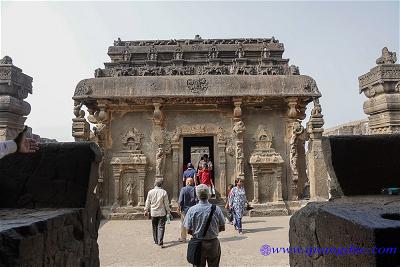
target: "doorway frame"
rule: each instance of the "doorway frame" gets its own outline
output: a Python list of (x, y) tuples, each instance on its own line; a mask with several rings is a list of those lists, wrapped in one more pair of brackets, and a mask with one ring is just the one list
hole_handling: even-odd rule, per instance
[(172, 202), (176, 206), (180, 187), (179, 186), (179, 182), (183, 174), (183, 137), (196, 137), (213, 136), (214, 140), (214, 175), (218, 177), (219, 183), (215, 185), (220, 197), (225, 200), (226, 198), (226, 184), (227, 180), (226, 173), (226, 165), (227, 151), (226, 153), (227, 140), (229, 137), (228, 132), (222, 127), (212, 124), (198, 124), (190, 126), (186, 125), (180, 126), (176, 128), (171, 139), (172, 157), (172, 174), (174, 178)]

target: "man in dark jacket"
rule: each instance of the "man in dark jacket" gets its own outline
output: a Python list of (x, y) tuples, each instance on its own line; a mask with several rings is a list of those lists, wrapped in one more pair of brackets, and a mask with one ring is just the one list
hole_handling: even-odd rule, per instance
[(187, 178), (186, 181), (186, 186), (181, 189), (178, 202), (179, 204), (179, 210), (181, 214), (181, 236), (178, 240), (182, 242), (186, 241), (187, 234), (187, 230), (183, 226), (183, 222), (186, 214), (190, 207), (196, 205), (196, 196), (193, 178)]

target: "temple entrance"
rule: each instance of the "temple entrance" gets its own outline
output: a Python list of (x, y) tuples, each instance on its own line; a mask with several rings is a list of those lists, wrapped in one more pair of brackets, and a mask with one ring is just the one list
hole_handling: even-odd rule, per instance
[(187, 163), (191, 162), (197, 171), (198, 164), (201, 158), (204, 154), (208, 154), (210, 160), (213, 164), (213, 168), (211, 172), (212, 176), (213, 182), (215, 182), (214, 175), (214, 157), (213, 159), (214, 151), (214, 136), (209, 136), (199, 137), (183, 137), (183, 165), (184, 171), (187, 167)]

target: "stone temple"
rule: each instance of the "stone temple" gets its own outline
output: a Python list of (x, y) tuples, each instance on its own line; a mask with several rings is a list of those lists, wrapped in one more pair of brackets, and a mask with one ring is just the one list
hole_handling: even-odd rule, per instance
[[(155, 178), (162, 178), (173, 207), (177, 207), (177, 199), (182, 183), (182, 174), (187, 163), (197, 164), (201, 153), (209, 154), (213, 165), (213, 178), (217, 193), (217, 200), (225, 200), (227, 184), (233, 184), (236, 177), (244, 177), (247, 196), (254, 206), (253, 214), (267, 215), (291, 213), (286, 207), (300, 208), (299, 202), (305, 195), (305, 185), (309, 183), (311, 198), (327, 197), (326, 180), (322, 175), (320, 183), (316, 178), (319, 164), (311, 162), (306, 172), (305, 141), (310, 140), (309, 149), (312, 153), (312, 158), (318, 161), (319, 143), (323, 130), (323, 117), (318, 99), (321, 95), (315, 82), (311, 77), (299, 74), (299, 68), (293, 65), (289, 66), (289, 60), (283, 58), (284, 45), (274, 38), (254, 39), (203, 39), (198, 35), (193, 39), (170, 40), (128, 41), (117, 40), (108, 50), (111, 62), (105, 63), (105, 68), (95, 70), (95, 78), (81, 80), (76, 87), (73, 98), (75, 102), (72, 132), (76, 141), (95, 140), (101, 148), (104, 156), (99, 168), (100, 173), (96, 192), (103, 207), (112, 207), (111, 218), (139, 218), (142, 214), (146, 194), (153, 186)], [(314, 105), (306, 129), (301, 125), (306, 116), (306, 107), (312, 101)]]

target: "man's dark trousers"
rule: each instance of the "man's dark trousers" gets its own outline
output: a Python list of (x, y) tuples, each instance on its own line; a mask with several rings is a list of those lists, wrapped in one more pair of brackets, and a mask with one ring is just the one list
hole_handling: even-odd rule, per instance
[(162, 245), (163, 245), (163, 240), (165, 229), (166, 216), (162, 216), (158, 217), (152, 217), (153, 236), (153, 237), (155, 244)]

